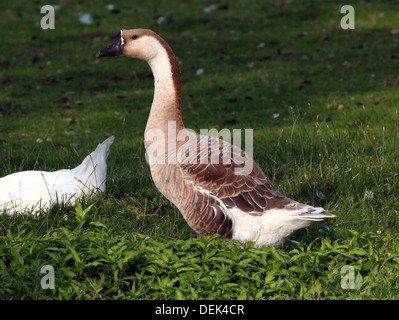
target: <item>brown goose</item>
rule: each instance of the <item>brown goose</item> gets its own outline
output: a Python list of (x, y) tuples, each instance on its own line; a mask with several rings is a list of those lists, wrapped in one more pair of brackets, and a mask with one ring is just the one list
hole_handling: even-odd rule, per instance
[(252, 241), (258, 247), (270, 245), (279, 246), (295, 230), (308, 226), (314, 221), (336, 217), (322, 209), (299, 203), (286, 197), (277, 191), (259, 167), (249, 155), (236, 146), (217, 138), (198, 135), (184, 127), (181, 114), (181, 78), (178, 62), (172, 50), (165, 40), (151, 30), (142, 29), (120, 30), (115, 40), (104, 49), (97, 53), (96, 58), (111, 56), (123, 56), (147, 61), (153, 71), (155, 88), (153, 101), (145, 132), (145, 145), (153, 181), (161, 193), (177, 206), (187, 222), (197, 233), (208, 235), (217, 233), (243, 242)]

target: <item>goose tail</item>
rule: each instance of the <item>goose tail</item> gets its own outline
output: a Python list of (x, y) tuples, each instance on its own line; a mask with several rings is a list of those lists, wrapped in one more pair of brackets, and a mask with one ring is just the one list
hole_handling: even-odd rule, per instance
[(100, 160), (102, 157), (102, 160), (106, 160), (108, 156), (110, 151), (110, 146), (113, 144), (115, 137), (113, 136), (108, 137), (105, 141), (98, 145), (96, 149), (91, 153), (91, 156), (92, 158)]
[(335, 218), (336, 216), (328, 211), (320, 207), (313, 207), (308, 205), (304, 205), (304, 206), (300, 211), (296, 212), (297, 217), (299, 220), (314, 221), (322, 221), (327, 218)]
[(88, 179), (94, 174), (98, 177), (100, 177), (100, 181), (105, 180), (106, 173), (107, 169), (107, 165), (106, 161), (110, 152), (110, 147), (114, 141), (114, 136), (111, 136), (105, 140), (105, 141), (98, 145), (96, 149), (84, 159), (82, 163), (77, 167), (73, 171), (74, 175), (77, 176)]

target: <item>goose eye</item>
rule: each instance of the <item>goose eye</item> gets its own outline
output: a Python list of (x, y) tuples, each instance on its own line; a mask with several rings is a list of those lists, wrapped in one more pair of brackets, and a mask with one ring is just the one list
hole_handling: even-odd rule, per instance
[(129, 38), (133, 39), (133, 40), (138, 38), (138, 36), (137, 35), (133, 35)]

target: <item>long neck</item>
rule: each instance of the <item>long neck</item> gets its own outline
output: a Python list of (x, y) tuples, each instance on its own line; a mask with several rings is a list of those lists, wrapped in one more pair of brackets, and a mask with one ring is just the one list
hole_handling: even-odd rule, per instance
[(154, 91), (154, 96), (152, 105), (146, 128), (146, 131), (155, 128), (159, 128), (165, 132), (168, 126), (168, 121), (175, 121), (177, 130), (184, 128), (181, 113), (181, 79), (179, 67), (177, 60), (173, 52), (167, 43), (163, 39), (159, 39), (160, 44), (158, 53), (155, 57), (148, 61), (153, 73), (155, 90)]

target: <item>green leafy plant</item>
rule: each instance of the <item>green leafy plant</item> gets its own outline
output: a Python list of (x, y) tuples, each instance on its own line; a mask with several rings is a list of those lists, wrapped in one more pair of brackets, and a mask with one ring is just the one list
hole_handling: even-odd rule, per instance
[(81, 203), (77, 201), (75, 205), (75, 209), (73, 212), (75, 215), (75, 217), (79, 224), (79, 227), (82, 228), (85, 223), (87, 219), (87, 214), (91, 209), (94, 205), (94, 203), (89, 206), (85, 209), (82, 208), (82, 204)]

